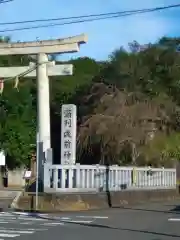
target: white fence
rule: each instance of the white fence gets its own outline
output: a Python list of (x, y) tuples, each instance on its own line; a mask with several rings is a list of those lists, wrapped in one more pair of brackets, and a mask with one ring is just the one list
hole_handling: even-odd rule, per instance
[(45, 185), (45, 192), (75, 192), (108, 191), (120, 191), (123, 189), (132, 189), (136, 190), (141, 189), (153, 189), (176, 188), (176, 169), (152, 168), (143, 167), (141, 168), (112, 166), (108, 167), (100, 165), (52, 165), (51, 166), (45, 165), (45, 173), (44, 177)]

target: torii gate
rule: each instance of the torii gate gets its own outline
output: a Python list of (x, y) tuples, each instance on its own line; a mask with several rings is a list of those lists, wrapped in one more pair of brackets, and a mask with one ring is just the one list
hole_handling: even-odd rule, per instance
[[(0, 55), (33, 55), (33, 54), (37, 55), (37, 83), (38, 105), (38, 129), (39, 141), (42, 145), (42, 148), (39, 149), (39, 154), (41, 158), (39, 162), (39, 170), (41, 173), (40, 179), (43, 181), (42, 168), (43, 170), (43, 161), (42, 156), (47, 155), (47, 150), (51, 148), (50, 137), (50, 114), (49, 91), (49, 79), (47, 74), (52, 75), (69, 75), (68, 72), (72, 73), (72, 67), (68, 66), (65, 70), (63, 74), (62, 73), (63, 66), (59, 67), (58, 66), (50, 67), (45, 66), (49, 63), (47, 54), (60, 53), (69, 53), (78, 52), (80, 44), (83, 44), (87, 42), (87, 36), (83, 34), (81, 35), (62, 39), (52, 40), (38, 41), (15, 43), (0, 43)], [(0, 77), (15, 77), (18, 72), (23, 71), (29, 67), (13, 67), (1, 68), (0, 66)], [(36, 75), (32, 72), (27, 75), (28, 77)], [(49, 164), (52, 164), (52, 159), (49, 159)]]
[[(21, 76), (21, 74), (23, 78), (33, 78), (37, 76), (36, 71), (36, 63), (32, 62), (30, 62), (29, 66), (13, 67), (0, 67), (0, 76), (3, 76), (3, 78), (8, 79), (15, 76)], [(65, 76), (72, 75), (73, 73), (73, 65), (71, 64), (67, 64), (57, 65), (56, 66), (54, 61), (50, 62), (49, 61), (46, 65), (47, 76)], [(37, 168), (35, 167), (37, 166), (33, 166), (31, 170), (32, 170), (33, 177), (34, 176), (35, 176)], [(15, 81), (15, 88), (19, 88), (18, 87)], [(49, 162), (49, 164), (52, 164), (52, 162)], [(50, 158), (46, 160), (51, 160)], [(38, 142), (37, 143), (38, 145)]]

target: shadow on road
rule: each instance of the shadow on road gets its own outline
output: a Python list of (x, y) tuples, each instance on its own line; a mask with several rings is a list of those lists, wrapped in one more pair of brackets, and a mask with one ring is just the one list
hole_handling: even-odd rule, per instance
[(100, 228), (109, 229), (122, 231), (133, 232), (141, 233), (146, 234), (152, 234), (158, 236), (163, 236), (170, 237), (179, 238), (180, 236), (180, 235), (172, 234), (165, 233), (161, 232), (150, 231), (146, 230), (133, 229), (129, 228), (121, 228), (104, 225), (96, 224), (90, 223), (92, 224), (80, 223), (73, 223), (69, 222), (69, 223), (78, 225), (88, 227)]
[(149, 209), (140, 208), (132, 207), (114, 207), (112, 208), (125, 209), (135, 211), (139, 211), (150, 212), (165, 213), (169, 213), (167, 214), (172, 213), (173, 213), (172, 210), (168, 210), (168, 211), (163, 210)]
[(173, 212), (177, 213), (180, 213), (180, 205), (175, 206), (171, 211), (171, 212), (175, 213)]
[(118, 209), (125, 209), (134, 211), (138, 211), (151, 212), (163, 213), (168, 214), (172, 214), (170, 213), (176, 214), (180, 214), (180, 206), (178, 206), (172, 209), (168, 210), (164, 210), (150, 209), (142, 208), (132, 207), (128, 206), (130, 207), (126, 207), (122, 206), (123, 207), (111, 207), (115, 209), (117, 208)]

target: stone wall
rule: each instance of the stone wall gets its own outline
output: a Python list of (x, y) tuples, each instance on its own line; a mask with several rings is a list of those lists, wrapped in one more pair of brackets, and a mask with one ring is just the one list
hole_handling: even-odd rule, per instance
[[(178, 190), (174, 189), (165, 189), (163, 190), (136, 190), (134, 191), (124, 190), (117, 192), (113, 192), (107, 193), (109, 192), (89, 193), (76, 193), (72, 194), (68, 193), (60, 194), (43, 194), (39, 195), (39, 199), (38, 200), (39, 204), (38, 209), (41, 212), (47, 212), (70, 211), (78, 211), (96, 209), (100, 209), (118, 207), (122, 207), (138, 203), (156, 201), (165, 201), (174, 199), (179, 198), (179, 194)], [(16, 209), (26, 211), (35, 211), (35, 193), (23, 193), (16, 203)]]
[(8, 186), (11, 187), (15, 186), (18, 187), (23, 187), (25, 184), (25, 180), (23, 178), (24, 172), (24, 168), (17, 168), (19, 169), (9, 170), (8, 173)]

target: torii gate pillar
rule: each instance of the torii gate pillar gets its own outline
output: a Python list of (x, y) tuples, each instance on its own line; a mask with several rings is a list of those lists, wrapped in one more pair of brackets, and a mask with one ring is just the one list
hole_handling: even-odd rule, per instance
[[(51, 148), (50, 135), (51, 137), (50, 130), (50, 112), (49, 101), (50, 103), (49, 94), (49, 77), (48, 79), (46, 64), (47, 66), (48, 59), (47, 55), (43, 53), (39, 53), (37, 58), (37, 62), (39, 65), (37, 69), (37, 86), (38, 92), (37, 90), (38, 100), (38, 107), (37, 105), (38, 113), (38, 131), (39, 139), (38, 139), (40, 143), (43, 143), (42, 147), (44, 153), (48, 153), (46, 151)], [(48, 163), (52, 164), (52, 161)]]

